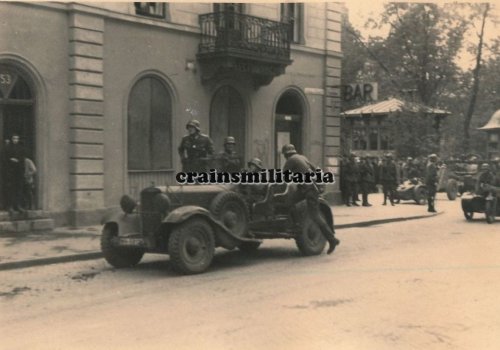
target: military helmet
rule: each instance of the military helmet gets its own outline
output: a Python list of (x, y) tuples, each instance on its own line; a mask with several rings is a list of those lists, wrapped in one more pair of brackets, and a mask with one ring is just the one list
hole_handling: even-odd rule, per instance
[(224, 141), (224, 145), (227, 144), (235, 144), (236, 142), (234, 137), (233, 136), (229, 136), (227, 137), (226, 137)]
[(247, 164), (249, 168), (252, 164), (255, 166), (260, 170), (261, 169), (263, 169), (263, 165), (262, 161), (258, 158), (254, 157), (256, 158), (252, 158)]
[(483, 163), (480, 168), (481, 171), (485, 171), (490, 170), (490, 165), (487, 163)]
[(192, 128), (193, 126), (196, 130), (200, 131), (200, 122), (198, 120), (194, 119), (190, 120), (186, 125), (186, 129), (191, 126)]
[(436, 159), (439, 157), (435, 154), (431, 154), (427, 157), (430, 159)]
[(393, 159), (393, 155), (390, 153), (386, 153), (385, 156), (385, 158), (389, 159)]
[(292, 144), (287, 144), (282, 147), (282, 154), (286, 156), (286, 155), (290, 155), (298, 153), (297, 152), (294, 145)]

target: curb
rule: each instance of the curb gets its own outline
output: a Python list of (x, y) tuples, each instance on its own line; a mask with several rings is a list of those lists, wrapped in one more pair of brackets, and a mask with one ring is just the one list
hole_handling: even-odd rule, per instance
[[(102, 252), (95, 251), (97, 252), (90, 252), (86, 253), (62, 256), (28, 260), (4, 263), (0, 263), (0, 271), (19, 269), (40, 266), (62, 263), (90, 260), (94, 260), (103, 258)], [(357, 227), (365, 227), (389, 223), (407, 221), (434, 217), (443, 213), (442, 211), (435, 214), (422, 215), (407, 217), (402, 217), (374, 220), (365, 221), (346, 224), (335, 225), (335, 230)]]
[(0, 271), (4, 271), (9, 270), (25, 268), (31, 267), (48, 265), (62, 263), (99, 259), (103, 257), (103, 254), (100, 252), (90, 252), (86, 253), (70, 255), (55, 257), (44, 258), (27, 260), (10, 262), (4, 263), (0, 263)]

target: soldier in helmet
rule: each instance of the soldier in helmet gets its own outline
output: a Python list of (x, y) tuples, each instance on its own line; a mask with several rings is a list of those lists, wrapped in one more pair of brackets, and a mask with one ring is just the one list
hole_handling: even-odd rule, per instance
[(193, 119), (186, 124), (186, 128), (189, 134), (183, 137), (179, 146), (178, 150), (182, 163), (184, 172), (197, 172), (206, 171), (206, 158), (214, 153), (213, 143), (209, 136), (201, 133), (200, 125), (199, 121)]
[(478, 180), (478, 189), (477, 187), (476, 193), (480, 195), (487, 196), (489, 192), (490, 191), (484, 190), (485, 185), (491, 186), (495, 186), (496, 184), (496, 179), (495, 175), (492, 171), (490, 164), (486, 163), (483, 163), (480, 168), (480, 172)]
[[(246, 194), (247, 202), (251, 206), (257, 201), (261, 200), (265, 197), (267, 185), (265, 184), (241, 184), (240, 187), (241, 191)], [(246, 163), (248, 167), (246, 171), (252, 173), (261, 171), (263, 168), (263, 163), (259, 158), (255, 157)]]
[[(306, 200), (308, 214), (311, 220), (315, 222), (321, 230), (322, 234), (329, 243), (327, 254), (331, 254), (335, 248), (340, 242), (335, 236), (335, 232), (331, 229), (324, 219), (320, 214), (319, 197), (320, 192), (315, 184), (303, 184), (298, 186), (299, 194), (297, 201)], [(288, 170), (294, 173), (304, 173), (317, 170), (316, 167), (313, 166), (306, 157), (297, 153), (294, 145), (290, 144), (282, 146), (282, 153), (286, 159), (285, 165), (283, 170)]]
[(437, 190), (438, 178), (438, 173), (437, 162), (438, 158), (436, 154), (431, 154), (428, 158), (429, 161), (426, 168), (425, 183), (427, 190), (428, 212), (436, 212), (435, 205), (435, 198)]
[(224, 145), (224, 151), (220, 153), (221, 163), (222, 168), (218, 170), (223, 171), (232, 172), (236, 172), (240, 171), (242, 167), (241, 163), (241, 159), (235, 151), (235, 144), (236, 144), (234, 136), (229, 136), (225, 138)]
[(256, 158), (252, 158), (247, 164), (249, 173), (250, 172), (257, 172), (263, 169), (263, 165), (262, 161), (258, 158), (254, 157)]

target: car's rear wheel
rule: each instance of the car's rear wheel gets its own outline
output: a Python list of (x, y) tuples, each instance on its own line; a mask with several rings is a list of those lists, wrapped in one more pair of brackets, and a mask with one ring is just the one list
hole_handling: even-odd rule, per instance
[(458, 192), (458, 184), (456, 180), (454, 179), (449, 179), (447, 185), (446, 190), (447, 196), (449, 200), (454, 200), (457, 198)]
[(170, 261), (174, 270), (183, 274), (195, 274), (204, 272), (210, 265), (214, 257), (215, 247), (213, 230), (209, 223), (204, 218), (193, 218), (173, 228), (169, 238), (169, 249)]
[(426, 188), (422, 186), (418, 186), (415, 190), (415, 202), (420, 205), (424, 205), (426, 201), (427, 196), (427, 192)]
[(136, 266), (140, 261), (144, 254), (144, 250), (140, 248), (128, 247), (118, 247), (112, 243), (113, 238), (118, 236), (118, 228), (114, 225), (106, 225), (102, 231), (101, 240), (101, 250), (106, 261), (115, 268), (122, 268)]
[(249, 213), (247, 204), (241, 195), (235, 192), (227, 191), (218, 194), (212, 201), (210, 205), (210, 211), (216, 219), (220, 221), (225, 227), (235, 235), (239, 237), (244, 237), (248, 231), (248, 223)]
[(317, 255), (321, 254), (324, 249), (326, 244), (326, 240), (317, 224), (307, 217), (304, 221), (302, 225), (302, 229), (299, 235), (295, 238), (296, 244), (299, 250), (303, 255), (308, 256)]

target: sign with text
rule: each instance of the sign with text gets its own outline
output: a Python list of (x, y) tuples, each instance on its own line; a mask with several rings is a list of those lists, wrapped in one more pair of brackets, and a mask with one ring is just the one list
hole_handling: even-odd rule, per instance
[(363, 102), (361, 103), (372, 102), (378, 100), (378, 83), (374, 82), (369, 83), (360, 83), (345, 85), (342, 86), (342, 100), (346, 102)]

